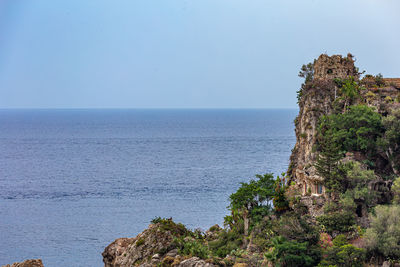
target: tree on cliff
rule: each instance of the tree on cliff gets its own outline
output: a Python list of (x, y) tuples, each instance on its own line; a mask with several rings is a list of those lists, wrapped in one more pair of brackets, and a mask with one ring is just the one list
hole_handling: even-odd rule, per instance
[(359, 105), (355, 106), (351, 106), (345, 113), (333, 114), (327, 116), (323, 116), (320, 121), (318, 131), (318, 142), (321, 150), (325, 150), (324, 145), (325, 142), (334, 142), (335, 144), (342, 153), (350, 151), (355, 151), (362, 152), (368, 156), (373, 156), (376, 152), (378, 138), (382, 136), (384, 131), (381, 115), (372, 108), (364, 105)]
[(313, 80), (314, 74), (314, 67), (315, 59), (313, 63), (303, 64), (300, 71), (299, 72), (298, 76), (305, 79), (301, 86), (300, 90), (297, 91), (297, 98), (298, 102), (299, 102), (302, 96), (304, 88), (305, 88), (307, 84)]
[[(344, 113), (350, 105), (353, 104), (354, 100), (360, 97), (360, 92), (361, 88), (355, 80), (354, 77), (351, 76), (346, 79), (335, 79), (335, 83), (338, 85), (340, 94), (340, 99), (344, 101), (344, 105), (343, 109)], [(335, 100), (336, 98), (336, 90), (335, 92)]]
[(274, 178), (272, 174), (266, 174), (264, 175), (255, 175), (259, 180), (252, 180), (248, 183), (241, 183), (241, 187), (234, 193), (230, 195), (230, 204), (229, 208), (231, 209), (232, 213), (238, 212), (242, 215), (244, 224), (244, 233), (247, 237), (250, 221), (250, 217), (254, 219), (257, 218), (261, 218), (266, 215), (272, 210), (271, 201), (273, 199), (275, 182)]
[(320, 176), (324, 178), (324, 185), (328, 191), (335, 191), (340, 192), (344, 190), (343, 179), (343, 175), (341, 172), (339, 160), (343, 157), (343, 155), (340, 150), (340, 147), (336, 143), (332, 137), (332, 133), (327, 134), (320, 145), (321, 150), (317, 157), (315, 165), (317, 172)]
[(382, 123), (385, 129), (385, 132), (382, 138), (379, 139), (379, 145), (383, 150), (386, 157), (389, 162), (393, 172), (397, 175), (400, 175), (400, 109), (391, 110), (391, 114), (386, 117), (382, 118)]

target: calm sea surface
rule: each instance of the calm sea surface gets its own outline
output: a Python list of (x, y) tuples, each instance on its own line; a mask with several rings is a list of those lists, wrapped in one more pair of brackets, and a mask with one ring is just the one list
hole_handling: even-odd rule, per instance
[(227, 214), (228, 196), (238, 188), (240, 182), (249, 180), (256, 174), (273, 172), (279, 174), (287, 169), (290, 153), (295, 141), (293, 120), (298, 110), (288, 110), (0, 110), (0, 265), (31, 258), (42, 258), (46, 267), (71, 266), (103, 266), (101, 253), (108, 244), (119, 237), (133, 237), (146, 228), (152, 218), (157, 216), (170, 217), (192, 228), (207, 229), (215, 223), (223, 224), (223, 217)]

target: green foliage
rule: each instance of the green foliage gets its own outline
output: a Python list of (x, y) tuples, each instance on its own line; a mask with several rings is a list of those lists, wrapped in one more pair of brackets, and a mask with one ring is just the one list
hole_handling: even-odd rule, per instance
[(300, 243), (296, 241), (290, 241), (283, 237), (279, 236), (272, 239), (272, 250), (265, 254), (266, 258), (273, 262), (277, 266), (315, 266), (316, 260), (313, 256), (309, 255), (310, 251), (307, 242)]
[(287, 199), (285, 194), (287, 187), (285, 177), (281, 178), (278, 176), (275, 182), (275, 187), (273, 201), (275, 212), (276, 210), (279, 214), (280, 213), (289, 209), (289, 203)]
[(348, 179), (348, 183), (350, 188), (362, 187), (366, 186), (369, 182), (375, 179), (375, 175), (373, 170), (367, 170), (362, 168), (360, 163), (355, 161), (351, 161), (346, 164), (346, 171), (347, 169), (346, 175)]
[(360, 98), (360, 92), (361, 88), (352, 76), (347, 77), (349, 78), (343, 79), (336, 79), (334, 80), (337, 85), (338, 84), (340, 97), (339, 96), (338, 100), (343, 100), (344, 102), (344, 110), (346, 110), (349, 105), (353, 104), (356, 99)]
[(342, 194), (341, 195), (339, 202), (340, 204), (340, 208), (347, 211), (352, 212), (354, 212), (356, 208), (356, 204), (355, 204), (353, 195), (351, 193), (350, 195), (350, 190), (347, 190), (346, 193)]
[(272, 203), (274, 203), (274, 207), (277, 212), (282, 212), (289, 209), (289, 204), (286, 198), (285, 193), (287, 187), (285, 179), (278, 176), (276, 180), (274, 178), (272, 174), (267, 174), (263, 175), (256, 175), (257, 180), (251, 180), (247, 183), (241, 183), (241, 187), (234, 193), (230, 197), (230, 205), (231, 215), (225, 217), (225, 225), (229, 225), (231, 229), (238, 231), (243, 230), (246, 234), (246, 220), (249, 220), (249, 229), (251, 229), (260, 222), (266, 216), (272, 211)]
[(219, 257), (223, 258), (228, 254), (237, 249), (240, 248), (243, 243), (243, 235), (237, 232), (230, 230), (223, 230), (225, 231), (221, 231), (217, 239), (209, 242), (208, 245), (213, 254)]
[(244, 208), (250, 211), (255, 207), (264, 207), (267, 212), (271, 209), (270, 201), (272, 200), (274, 193), (274, 186), (275, 182), (272, 174), (266, 174), (264, 175), (255, 175), (259, 180), (252, 180), (248, 183), (241, 183), (241, 187), (234, 193), (230, 195), (230, 208), (235, 210), (239, 210)]
[(393, 101), (392, 97), (388, 96), (386, 96), (384, 100), (385, 100), (386, 103), (392, 103), (394, 100)]
[(324, 254), (323, 259), (318, 266), (321, 267), (335, 266), (340, 267), (362, 267), (366, 257), (366, 253), (365, 249), (359, 248), (349, 244), (346, 244), (341, 246), (334, 246), (328, 249)]
[(393, 203), (396, 204), (400, 204), (400, 177), (398, 177), (393, 183), (392, 187), (391, 189), (394, 195), (393, 199)]
[(187, 255), (202, 258), (200, 259), (205, 259), (209, 257), (209, 251), (207, 246), (202, 241), (193, 239), (194, 240), (187, 240), (180, 239), (178, 242), (179, 253), (183, 255)]
[(299, 72), (298, 76), (305, 79), (305, 83), (310, 82), (313, 80), (314, 72), (314, 63), (308, 63), (307, 65), (303, 64), (300, 71)]
[[(366, 106), (358, 105), (360, 106), (351, 106), (348, 111), (343, 114), (334, 114), (322, 117), (319, 124), (318, 131), (317, 145), (319, 152), (315, 166), (318, 174), (324, 178), (324, 184), (328, 191), (345, 192), (347, 186), (345, 178), (349, 166), (345, 166), (339, 162), (346, 151), (359, 151), (372, 156), (376, 153), (376, 148), (377, 140), (383, 133), (383, 126), (381, 122), (381, 117), (377, 112)], [(356, 183), (359, 180), (353, 179)], [(367, 175), (365, 172), (361, 175)]]
[(156, 217), (150, 222), (153, 224), (157, 224), (159, 225), (159, 229), (163, 231), (169, 231), (173, 234), (177, 236), (182, 236), (193, 235), (193, 233), (186, 228), (183, 224), (173, 222), (172, 218), (166, 218)]
[(366, 98), (368, 104), (369, 103), (376, 98), (376, 94), (370, 91), (369, 91), (365, 94)]
[(340, 146), (331, 138), (329, 138), (330, 133), (327, 133), (322, 140), (321, 139), (319, 145), (320, 149), (320, 153), (317, 155), (317, 159), (315, 165), (316, 170), (319, 175), (324, 178), (324, 185), (328, 191), (333, 191), (340, 192), (344, 190), (343, 183), (343, 173), (341, 170), (341, 166), (339, 162), (343, 155), (343, 154), (340, 150)]
[(330, 137), (341, 152), (354, 151), (359, 151), (368, 154), (374, 154), (376, 149), (376, 142), (378, 138), (382, 136), (384, 129), (382, 123), (381, 116), (370, 107), (362, 105), (357, 105), (355, 106), (351, 106), (348, 111), (342, 114), (334, 114), (322, 117), (318, 128), (319, 134), (318, 143), (322, 151), (324, 148), (324, 143), (329, 142), (326, 140)]
[(355, 216), (353, 211), (345, 211), (339, 210), (330, 213), (319, 216), (315, 219), (323, 226), (324, 230), (330, 234), (331, 234), (335, 232), (347, 232), (351, 230), (353, 225), (355, 224)]
[[(363, 169), (360, 163), (352, 161), (347, 163), (346, 163), (344, 168), (346, 171), (346, 186), (347, 190), (341, 197), (341, 201), (345, 201), (349, 204), (352, 199), (353, 203), (356, 201), (364, 203), (366, 206), (371, 207), (376, 204), (376, 191), (371, 191), (368, 187), (369, 182), (375, 179), (374, 171), (370, 170)], [(346, 207), (349, 209), (351, 207)], [(342, 206), (345, 207), (345, 205)]]
[(271, 238), (275, 236), (276, 233), (273, 230), (273, 225), (275, 222), (275, 220), (271, 220), (271, 218), (269, 217), (263, 220), (252, 229), (251, 237), (253, 243), (263, 251), (267, 250), (269, 247)]
[(137, 240), (135, 245), (137, 246), (135, 247), (138, 247), (144, 244), (145, 242), (145, 240), (140, 238), (140, 239)]
[(385, 83), (383, 79), (383, 75), (380, 73), (376, 75), (375, 74), (374, 80), (375, 78), (375, 83), (377, 87), (381, 87), (385, 85)]
[(313, 80), (314, 72), (314, 66), (315, 60), (314, 63), (309, 63), (306, 65), (302, 65), (301, 69), (299, 72), (298, 76), (305, 79), (303, 85), (302, 83), (301, 87), (299, 91), (297, 91), (297, 97), (298, 103), (299, 103), (303, 94), (303, 92), (307, 84), (311, 82)]
[(371, 253), (375, 254), (382, 255), (388, 258), (400, 258), (400, 206), (396, 205), (390, 206), (377, 206), (375, 209), (375, 215), (371, 215), (370, 220), (370, 228), (366, 229), (365, 237), (368, 249)]
[[(368, 173), (355, 169), (353, 173), (347, 173), (350, 166), (341, 165), (340, 160), (346, 151), (359, 151), (371, 157), (375, 155), (377, 150), (377, 140), (382, 136), (384, 131), (382, 123), (381, 116), (371, 108), (366, 106), (359, 105), (357, 106), (351, 106), (348, 111), (342, 114), (334, 114), (321, 117), (318, 129), (318, 133), (317, 144), (319, 152), (315, 166), (318, 174), (324, 178), (324, 184), (328, 191), (345, 192), (348, 186), (347, 182), (356, 183), (360, 181), (358, 176), (362, 176), (364, 180), (372, 176)], [(346, 180), (346, 175), (350, 175), (350, 180)], [(358, 192), (364, 194), (366, 190)], [(361, 191), (361, 188), (356, 189)]]
[(273, 226), (273, 230), (276, 234), (284, 237), (290, 240), (295, 240), (299, 242), (307, 242), (311, 245), (317, 244), (319, 240), (319, 233), (317, 227), (307, 221), (308, 217), (307, 215), (297, 214), (294, 212), (288, 212), (281, 216), (280, 216), (279, 220), (275, 221)]
[(348, 242), (346, 236), (344, 234), (340, 234), (336, 236), (333, 240), (333, 245), (337, 247), (340, 247), (348, 244)]
[(400, 174), (400, 109), (396, 109), (391, 111), (389, 115), (383, 118), (382, 123), (385, 129), (384, 135), (380, 138), (378, 142), (381, 148), (386, 156), (388, 160), (391, 164), (392, 169), (395, 174)]

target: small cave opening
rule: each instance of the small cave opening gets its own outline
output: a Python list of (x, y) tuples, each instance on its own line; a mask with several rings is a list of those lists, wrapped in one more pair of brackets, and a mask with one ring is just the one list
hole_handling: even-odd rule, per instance
[(328, 69), (327, 72), (327, 74), (332, 74), (333, 72), (333, 70), (332, 69)]
[(360, 204), (358, 204), (356, 209), (356, 213), (358, 217), (362, 217), (362, 205)]

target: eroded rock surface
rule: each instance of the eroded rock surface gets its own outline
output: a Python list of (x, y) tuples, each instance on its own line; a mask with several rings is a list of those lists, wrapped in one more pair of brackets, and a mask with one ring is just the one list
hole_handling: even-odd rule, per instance
[[(299, 100), (299, 114), (295, 120), (296, 143), (291, 155), (288, 173), (294, 183), (294, 190), (300, 194), (302, 203), (308, 207), (310, 215), (315, 218), (323, 213), (323, 204), (327, 197), (323, 183), (323, 178), (318, 175), (314, 166), (316, 161), (317, 154), (315, 150), (318, 135), (317, 130), (319, 120), (322, 116), (332, 114), (334, 111), (333, 103), (338, 97), (339, 89), (334, 79), (340, 79), (352, 77), (364, 88), (360, 91), (361, 97), (355, 104), (360, 103), (366, 104), (375, 108), (380, 114), (386, 114), (393, 109), (400, 108), (400, 103), (393, 100), (400, 97), (400, 79), (388, 78), (382, 79), (382, 85), (378, 88), (374, 77), (368, 78), (363, 78), (360, 82), (358, 70), (354, 65), (353, 55), (349, 54), (345, 57), (338, 55), (330, 56), (323, 54), (314, 63), (314, 68), (313, 79), (302, 90), (302, 94)], [(387, 203), (391, 200), (390, 191), (391, 182), (384, 182), (379, 175), (383, 176), (390, 171), (387, 163), (382, 156), (382, 160), (377, 160), (376, 172), (378, 175), (374, 184), (369, 185), (371, 189), (376, 191), (379, 197), (378, 203)], [(360, 155), (354, 154), (351, 159), (357, 161), (361, 162), (366, 159), (359, 158)]]
[(17, 262), (10, 265), (10, 264), (2, 266), (3, 267), (44, 267), (44, 266), (41, 259), (29, 259), (31, 260), (26, 260), (23, 262)]
[(182, 225), (173, 223), (172, 220), (161, 223), (152, 224), (140, 234), (134, 238), (121, 238), (116, 240), (108, 246), (107, 246), (102, 254), (105, 267), (123, 267), (140, 266), (147, 267), (160, 265), (165, 266), (194, 266), (199, 267), (204, 266), (211, 267), (213, 265), (195, 257), (190, 258), (179, 255), (174, 239), (186, 236), (188, 230)]

